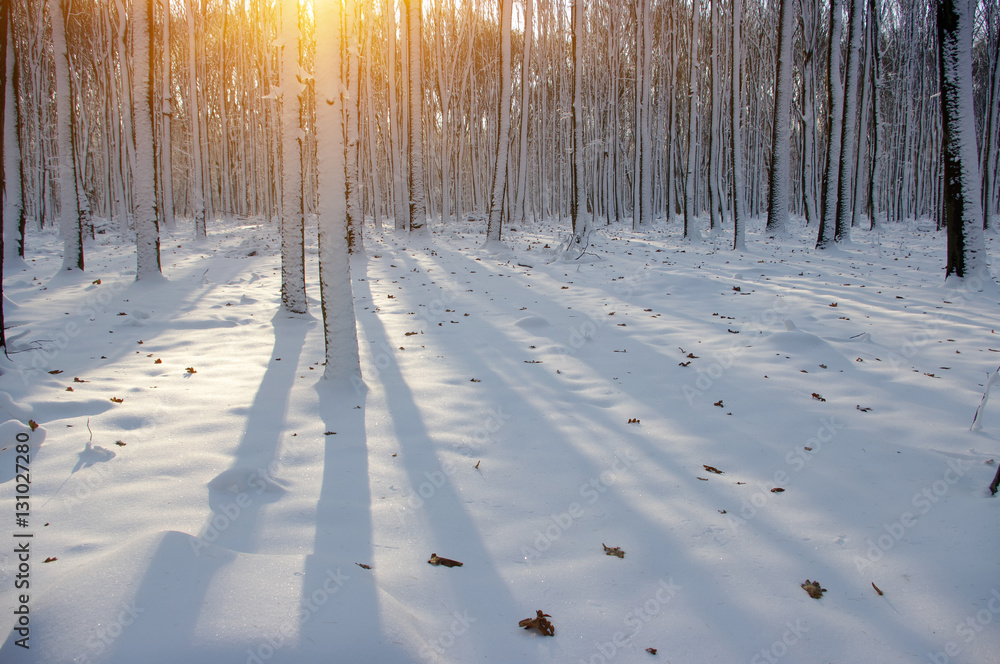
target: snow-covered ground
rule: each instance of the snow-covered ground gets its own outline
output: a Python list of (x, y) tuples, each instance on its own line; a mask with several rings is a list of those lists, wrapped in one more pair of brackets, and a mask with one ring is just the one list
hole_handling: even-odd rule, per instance
[[(134, 249), (106, 235), (88, 248), (85, 278), (56, 277), (61, 248), (55, 235), (32, 235), (27, 263), (4, 266), (11, 360), (0, 380), (0, 626), (5, 663), (484, 662), (995, 662), (1000, 648), (999, 501), (987, 491), (1000, 457), (1000, 403), (987, 404), (979, 432), (969, 430), (989, 372), (1000, 366), (1000, 295), (943, 285), (944, 236), (925, 222), (853, 233), (853, 245), (819, 255), (812, 250), (813, 230), (799, 227), (780, 243), (751, 232), (748, 253), (734, 254), (722, 235), (682, 245), (676, 223), (641, 232), (604, 227), (580, 261), (552, 261), (560, 233), (549, 227), (508, 231), (509, 254), (484, 252), (484, 223), (455, 223), (421, 239), (371, 233), (353, 275), (364, 384), (322, 385), (323, 343), (313, 239), (308, 255), (311, 316), (279, 313), (279, 250), (274, 226), (217, 224), (201, 245), (186, 227), (163, 237), (164, 284), (134, 285)], [(17, 526), (17, 441), (29, 448), (30, 485), (25, 526)], [(539, 610), (551, 615), (554, 638), (517, 626)], [(465, 563), (451, 568), (427, 564), (432, 553)], [(827, 589), (818, 600), (801, 587), (808, 579)], [(30, 651), (17, 646), (26, 610)]]

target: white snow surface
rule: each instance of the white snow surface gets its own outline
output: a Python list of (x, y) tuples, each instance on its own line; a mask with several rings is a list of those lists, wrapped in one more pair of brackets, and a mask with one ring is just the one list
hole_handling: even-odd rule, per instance
[[(0, 661), (7, 663), (484, 662), (994, 662), (1000, 647), (1000, 576), (996, 560), (998, 500), (987, 489), (1000, 458), (1000, 403), (989, 403), (977, 433), (969, 429), (987, 377), (1000, 363), (1000, 310), (996, 293), (943, 286), (944, 233), (890, 224), (879, 234), (857, 230), (844, 251), (812, 252), (813, 230), (795, 219), (780, 245), (764, 238), (761, 218), (751, 224), (747, 253), (727, 252), (728, 236), (681, 244), (677, 222), (637, 233), (615, 225), (593, 233), (590, 253), (579, 261), (553, 260), (564, 230), (546, 226), (506, 230), (507, 255), (485, 252), (485, 223), (454, 223), (417, 238), (371, 232), (352, 275), (365, 384), (325, 384), (314, 221), (306, 244), (310, 315), (280, 313), (279, 238), (273, 225), (217, 222), (206, 242), (194, 243), (189, 223), (163, 238), (164, 283), (134, 284), (134, 249), (106, 235), (87, 247), (87, 279), (49, 283), (60, 266), (61, 243), (54, 233), (30, 236), (24, 268), (7, 272), (3, 294), (12, 300), (11, 355), (0, 378), (0, 628)], [(27, 527), (15, 526), (15, 446), (18, 434), (30, 440), (30, 506)], [(14, 549), (31, 533), (28, 588), (15, 589), (20, 563)], [(517, 625), (540, 610), (551, 615), (554, 638)], [(29, 606), (29, 650), (17, 646), (17, 609)], [(465, 563), (453, 569), (426, 563), (432, 553)], [(808, 578), (828, 590), (816, 600), (801, 587)], [(624, 558), (606, 555), (601, 544), (625, 550)]]

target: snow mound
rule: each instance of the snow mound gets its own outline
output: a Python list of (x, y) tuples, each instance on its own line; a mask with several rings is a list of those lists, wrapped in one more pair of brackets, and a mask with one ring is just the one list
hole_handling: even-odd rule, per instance
[(797, 329), (791, 321), (786, 321), (786, 327), (788, 331), (774, 333), (753, 344), (753, 347), (759, 350), (767, 350), (791, 356), (801, 360), (808, 360), (815, 364), (824, 364), (833, 369), (843, 370), (851, 367), (851, 363), (846, 359), (842, 353), (826, 340), (816, 335)]
[(551, 326), (551, 324), (544, 318), (534, 315), (531, 315), (520, 318), (513, 324), (525, 330), (540, 330)]

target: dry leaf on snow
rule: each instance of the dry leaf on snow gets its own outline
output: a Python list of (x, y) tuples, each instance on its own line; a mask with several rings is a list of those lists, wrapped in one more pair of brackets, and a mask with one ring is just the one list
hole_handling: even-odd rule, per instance
[(554, 636), (554, 626), (547, 618), (552, 617), (548, 614), (544, 614), (542, 610), (537, 610), (537, 614), (535, 618), (530, 618), (519, 621), (519, 626), (527, 630), (534, 628), (539, 630), (544, 636)]

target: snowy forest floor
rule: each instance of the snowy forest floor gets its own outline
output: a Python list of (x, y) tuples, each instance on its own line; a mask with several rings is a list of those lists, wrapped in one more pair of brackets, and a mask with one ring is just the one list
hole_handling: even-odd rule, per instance
[[(352, 275), (365, 386), (322, 385), (323, 344), (314, 236), (307, 243), (311, 315), (280, 314), (280, 259), (276, 227), (249, 223), (214, 226), (210, 239), (196, 244), (188, 226), (163, 235), (164, 284), (134, 284), (134, 250), (108, 234), (89, 244), (85, 277), (58, 276), (61, 246), (55, 234), (32, 234), (26, 263), (4, 266), (11, 360), (0, 380), (0, 597), (3, 663), (484, 662), (995, 662), (1000, 648), (997, 500), (987, 490), (1000, 458), (1000, 403), (988, 404), (981, 432), (969, 431), (988, 374), (1000, 365), (1000, 309), (995, 288), (983, 293), (943, 285), (944, 236), (925, 221), (853, 233), (853, 245), (821, 254), (812, 250), (813, 229), (796, 224), (788, 240), (767, 240), (755, 225), (744, 254), (728, 251), (729, 235), (680, 244), (677, 223), (638, 232), (615, 226), (601, 229), (581, 260), (551, 262), (563, 229), (523, 228), (506, 232), (509, 255), (484, 252), (484, 223), (438, 226), (424, 239), (371, 231)], [(15, 527), (15, 441), (20, 433), (30, 447), (30, 515), (27, 527)], [(30, 533), (30, 590), (16, 590), (18, 534)], [(29, 594), (31, 650), (18, 647), (16, 626), (22, 593)], [(554, 639), (517, 625), (540, 609), (552, 616)], [(426, 563), (432, 552), (465, 563), (452, 569)], [(817, 600), (802, 588), (808, 578), (828, 590)], [(987, 235), (993, 257), (1000, 251), (995, 232)]]

